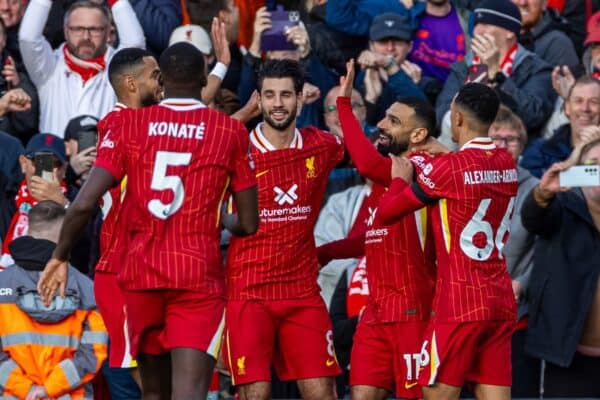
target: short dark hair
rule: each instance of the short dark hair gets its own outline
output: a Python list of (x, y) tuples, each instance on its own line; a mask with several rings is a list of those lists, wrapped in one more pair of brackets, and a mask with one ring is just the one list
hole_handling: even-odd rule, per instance
[(500, 104), (500, 100), (498, 94), (491, 88), (484, 84), (471, 82), (464, 85), (459, 91), (454, 101), (456, 105), (466, 111), (482, 125), (491, 125), (494, 121), (498, 112)]
[(114, 89), (116, 90), (116, 80), (118, 76), (133, 72), (130, 70), (143, 65), (143, 59), (146, 57), (151, 57), (153, 56), (149, 51), (138, 48), (125, 48), (116, 52), (111, 59), (108, 68), (108, 74), (110, 82)]
[(43, 200), (30, 209), (28, 216), (28, 228), (30, 232), (42, 232), (51, 228), (56, 224), (60, 224), (65, 217), (66, 211), (64, 207), (53, 201), (49, 200)]
[(169, 47), (161, 53), (159, 64), (163, 81), (166, 88), (181, 90), (201, 88), (206, 85), (205, 66), (204, 56), (196, 47), (189, 43), (185, 42), (178, 42)]
[(79, 8), (95, 9), (99, 11), (106, 17), (107, 21), (107, 25), (110, 25), (112, 19), (111, 14), (108, 8), (104, 5), (93, 2), (89, 0), (78, 0), (71, 5), (67, 10), (64, 16), (63, 24), (66, 26), (72, 12)]
[(570, 100), (570, 98), (575, 87), (577, 86), (593, 84), (600, 86), (600, 80), (589, 75), (584, 75), (580, 77), (579, 77), (575, 82), (569, 89), (567, 96), (566, 101)]
[(414, 110), (418, 122), (422, 127), (427, 129), (428, 136), (437, 137), (436, 124), (436, 114), (434, 109), (427, 100), (415, 97), (399, 97), (396, 101), (409, 107)]
[(214, 17), (218, 17), (220, 11), (229, 11), (227, 0), (186, 0), (187, 10), (193, 23), (203, 27), (207, 32), (211, 32), (211, 25)]
[(298, 93), (302, 92), (304, 81), (304, 72), (299, 62), (287, 59), (282, 59), (280, 60), (267, 60), (261, 67), (257, 81), (257, 88), (259, 92), (261, 92), (264, 79), (269, 78), (292, 78), (295, 92)]

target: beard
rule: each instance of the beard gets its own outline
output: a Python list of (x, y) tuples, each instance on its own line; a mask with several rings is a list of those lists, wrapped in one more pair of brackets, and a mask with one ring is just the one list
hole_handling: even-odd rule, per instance
[(270, 126), (276, 130), (281, 131), (285, 130), (295, 121), (297, 114), (297, 108), (295, 108), (290, 111), (288, 116), (285, 120), (281, 121), (276, 121), (272, 119), (267, 111), (263, 111), (263, 118), (266, 123)]
[[(69, 51), (76, 57), (82, 60), (86, 60), (90, 59), (95, 58), (105, 53), (105, 47), (99, 47), (97, 48), (93, 42), (89, 40), (83, 40), (79, 41), (76, 45), (68, 44)], [(86, 54), (82, 54), (82, 47), (86, 46)], [(93, 49), (91, 53), (87, 53), (87, 49)]]
[(386, 157), (390, 154), (397, 156), (407, 151), (408, 149), (408, 143), (400, 143), (390, 136), (380, 130), (376, 133), (380, 136), (386, 139), (382, 142), (383, 141), (379, 140), (376, 146), (379, 153)]

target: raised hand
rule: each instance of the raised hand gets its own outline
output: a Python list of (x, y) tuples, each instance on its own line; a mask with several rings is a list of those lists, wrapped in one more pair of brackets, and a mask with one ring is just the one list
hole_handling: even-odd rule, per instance
[(572, 86), (575, 84), (575, 79), (569, 67), (567, 66), (556, 66), (553, 70), (551, 75), (552, 79), (552, 85), (554, 89), (562, 99), (566, 99)]
[(211, 38), (215, 55), (216, 60), (227, 66), (231, 63), (231, 56), (229, 47), (229, 43), (227, 39), (226, 27), (224, 23), (219, 21), (218, 17), (214, 17), (212, 22), (211, 29)]
[(355, 66), (354, 59), (350, 59), (350, 60), (346, 62), (346, 75), (340, 77), (340, 96), (345, 97), (351, 97), (355, 75)]
[(261, 57), (260, 39), (263, 32), (268, 29), (272, 27), (271, 15), (269, 11), (263, 6), (257, 10), (255, 17), (254, 24), (254, 30), (252, 42), (249, 48), (249, 52), (255, 57)]

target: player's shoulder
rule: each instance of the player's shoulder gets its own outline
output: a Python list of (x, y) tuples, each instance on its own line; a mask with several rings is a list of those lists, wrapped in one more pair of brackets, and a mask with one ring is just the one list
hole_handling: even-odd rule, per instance
[(314, 126), (309, 126), (298, 129), (302, 137), (305, 144), (311, 145), (326, 144), (324, 145), (341, 146), (343, 141), (337, 136), (329, 132), (320, 129)]

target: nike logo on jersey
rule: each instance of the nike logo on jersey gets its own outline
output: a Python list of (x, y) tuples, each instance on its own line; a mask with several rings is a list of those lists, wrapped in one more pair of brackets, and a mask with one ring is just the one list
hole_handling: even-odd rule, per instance
[(326, 366), (329, 367), (333, 366), (335, 364), (335, 360), (333, 359), (330, 359), (326, 360)]
[(255, 177), (258, 178), (261, 176), (262, 176), (268, 173), (271, 170), (263, 170), (265, 171), (261, 171), (257, 173), (256, 173)]
[(418, 386), (418, 381), (411, 383), (405, 382), (405, 386), (404, 384), (405, 389), (410, 389), (416, 386), (417, 384)]

